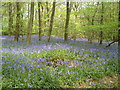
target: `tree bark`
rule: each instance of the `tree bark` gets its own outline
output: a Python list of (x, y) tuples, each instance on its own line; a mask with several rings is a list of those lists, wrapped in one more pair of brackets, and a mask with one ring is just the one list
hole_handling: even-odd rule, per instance
[(13, 23), (12, 10), (12, 4), (13, 3), (9, 2), (9, 26), (8, 31), (9, 29), (8, 38), (10, 38), (12, 33)]
[[(120, 63), (120, 1), (117, 3), (119, 4), (118, 11), (119, 9), (118, 18), (118, 64), (119, 62)], [(118, 71), (120, 75), (120, 67)], [(119, 65), (118, 68), (120, 65), (120, 64)], [(119, 84), (120, 86), (120, 83)]]
[[(104, 9), (104, 5), (102, 1), (102, 11), (101, 18), (101, 22), (100, 22), (102, 26), (103, 24), (103, 20), (104, 16), (103, 18)], [(100, 40), (99, 44), (102, 44), (103, 40), (103, 31), (101, 29), (100, 34)]]
[[(21, 26), (20, 31), (21, 32), (20, 35), (22, 36), (22, 40), (24, 40), (24, 36), (23, 38), (24, 32), (25, 32), (23, 27), (24, 27), (23, 23), (24, 15), (23, 17), (24, 9), (22, 9), (22, 12), (20, 14), (20, 19), (21, 17), (20, 22), (20, 28)], [(24, 5), (25, 4), (21, 2), (22, 6), (21, 4), (21, 9)]]
[(118, 19), (118, 48), (120, 51), (120, 1), (117, 3), (119, 3), (119, 7), (118, 10), (119, 8)]
[(47, 16), (48, 20), (47, 20), (49, 24), (49, 11), (48, 2), (46, 2), (46, 4)]
[(15, 34), (14, 41), (17, 41), (18, 43), (20, 29), (20, 13), (21, 9), (20, 6), (20, 2), (16, 2), (17, 11), (16, 20), (16, 27)]
[(67, 7), (66, 14), (66, 19), (65, 30), (64, 37), (64, 41), (67, 41), (68, 39), (68, 29), (70, 17), (70, 4), (69, 0), (67, 0), (66, 9)]
[(120, 39), (113, 41), (106, 46), (107, 47), (108, 47), (113, 44), (113, 43), (118, 42), (120, 41)]
[[(79, 4), (80, 3), (76, 2), (72, 5), (74, 5), (73, 11), (76, 12), (78, 12), (78, 8)], [(72, 38), (75, 42), (77, 37), (77, 32), (75, 31), (74, 30), (72, 37)], [(74, 15), (75, 17), (75, 23), (77, 23), (78, 19), (77, 21), (78, 17), (77, 19), (78, 15)], [(75, 27), (76, 28), (77, 28), (76, 24)]]
[(31, 2), (30, 17), (29, 22), (28, 21), (28, 26), (27, 39), (27, 44), (30, 45), (31, 41), (32, 29), (33, 25), (34, 13), (34, 2)]
[(41, 2), (38, 2), (38, 11), (39, 23), (39, 41), (41, 41), (41, 34), (42, 30), (41, 23), (41, 10), (40, 12), (41, 7), (40, 9)]
[(53, 4), (51, 17), (49, 30), (48, 35), (48, 42), (50, 42), (52, 30), (54, 17), (55, 11), (55, 7), (56, 3), (55, 0), (54, 0)]
[(30, 15), (29, 10), (30, 12), (29, 6), (30, 6), (28, 2), (28, 20)]

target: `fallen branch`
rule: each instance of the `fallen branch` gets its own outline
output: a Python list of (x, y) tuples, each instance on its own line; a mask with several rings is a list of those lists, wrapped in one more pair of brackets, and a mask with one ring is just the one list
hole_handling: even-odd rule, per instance
[(120, 39), (116, 40), (108, 44), (106, 47), (108, 47), (114, 43), (119, 41)]

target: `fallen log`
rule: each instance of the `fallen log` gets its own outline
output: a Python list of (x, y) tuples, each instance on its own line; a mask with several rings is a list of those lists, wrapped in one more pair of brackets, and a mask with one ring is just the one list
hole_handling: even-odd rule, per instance
[(108, 47), (114, 43), (119, 41), (120, 39), (116, 40), (108, 44), (106, 47)]

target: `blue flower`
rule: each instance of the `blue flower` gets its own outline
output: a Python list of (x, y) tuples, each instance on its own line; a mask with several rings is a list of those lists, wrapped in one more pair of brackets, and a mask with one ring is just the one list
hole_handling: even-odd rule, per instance
[(43, 71), (43, 69), (38, 69), (41, 71)]
[(70, 68), (72, 68), (72, 66), (67, 66)]
[(32, 87), (32, 85), (28, 84), (28, 87)]
[(9, 64), (8, 67), (8, 68), (12, 68)]
[(41, 58), (37, 60), (37, 64), (39, 62), (46, 62), (46, 60), (42, 58)]

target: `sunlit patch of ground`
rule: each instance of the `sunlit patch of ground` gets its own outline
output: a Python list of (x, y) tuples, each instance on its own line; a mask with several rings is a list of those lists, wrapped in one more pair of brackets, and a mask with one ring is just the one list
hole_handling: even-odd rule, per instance
[[(104, 86), (104, 88), (116, 88), (118, 87), (118, 76), (116, 75), (111, 77), (109, 76), (104, 77), (101, 79), (97, 80), (87, 79), (87, 82), (84, 82), (84, 81), (80, 84), (81, 83), (77, 84), (76, 83), (76, 88), (90, 88), (95, 87), (93, 88), (98, 87), (96, 85), (98, 84)], [(92, 85), (92, 86), (91, 87), (91, 85)], [(106, 86), (107, 86), (108, 87), (106, 87)]]

